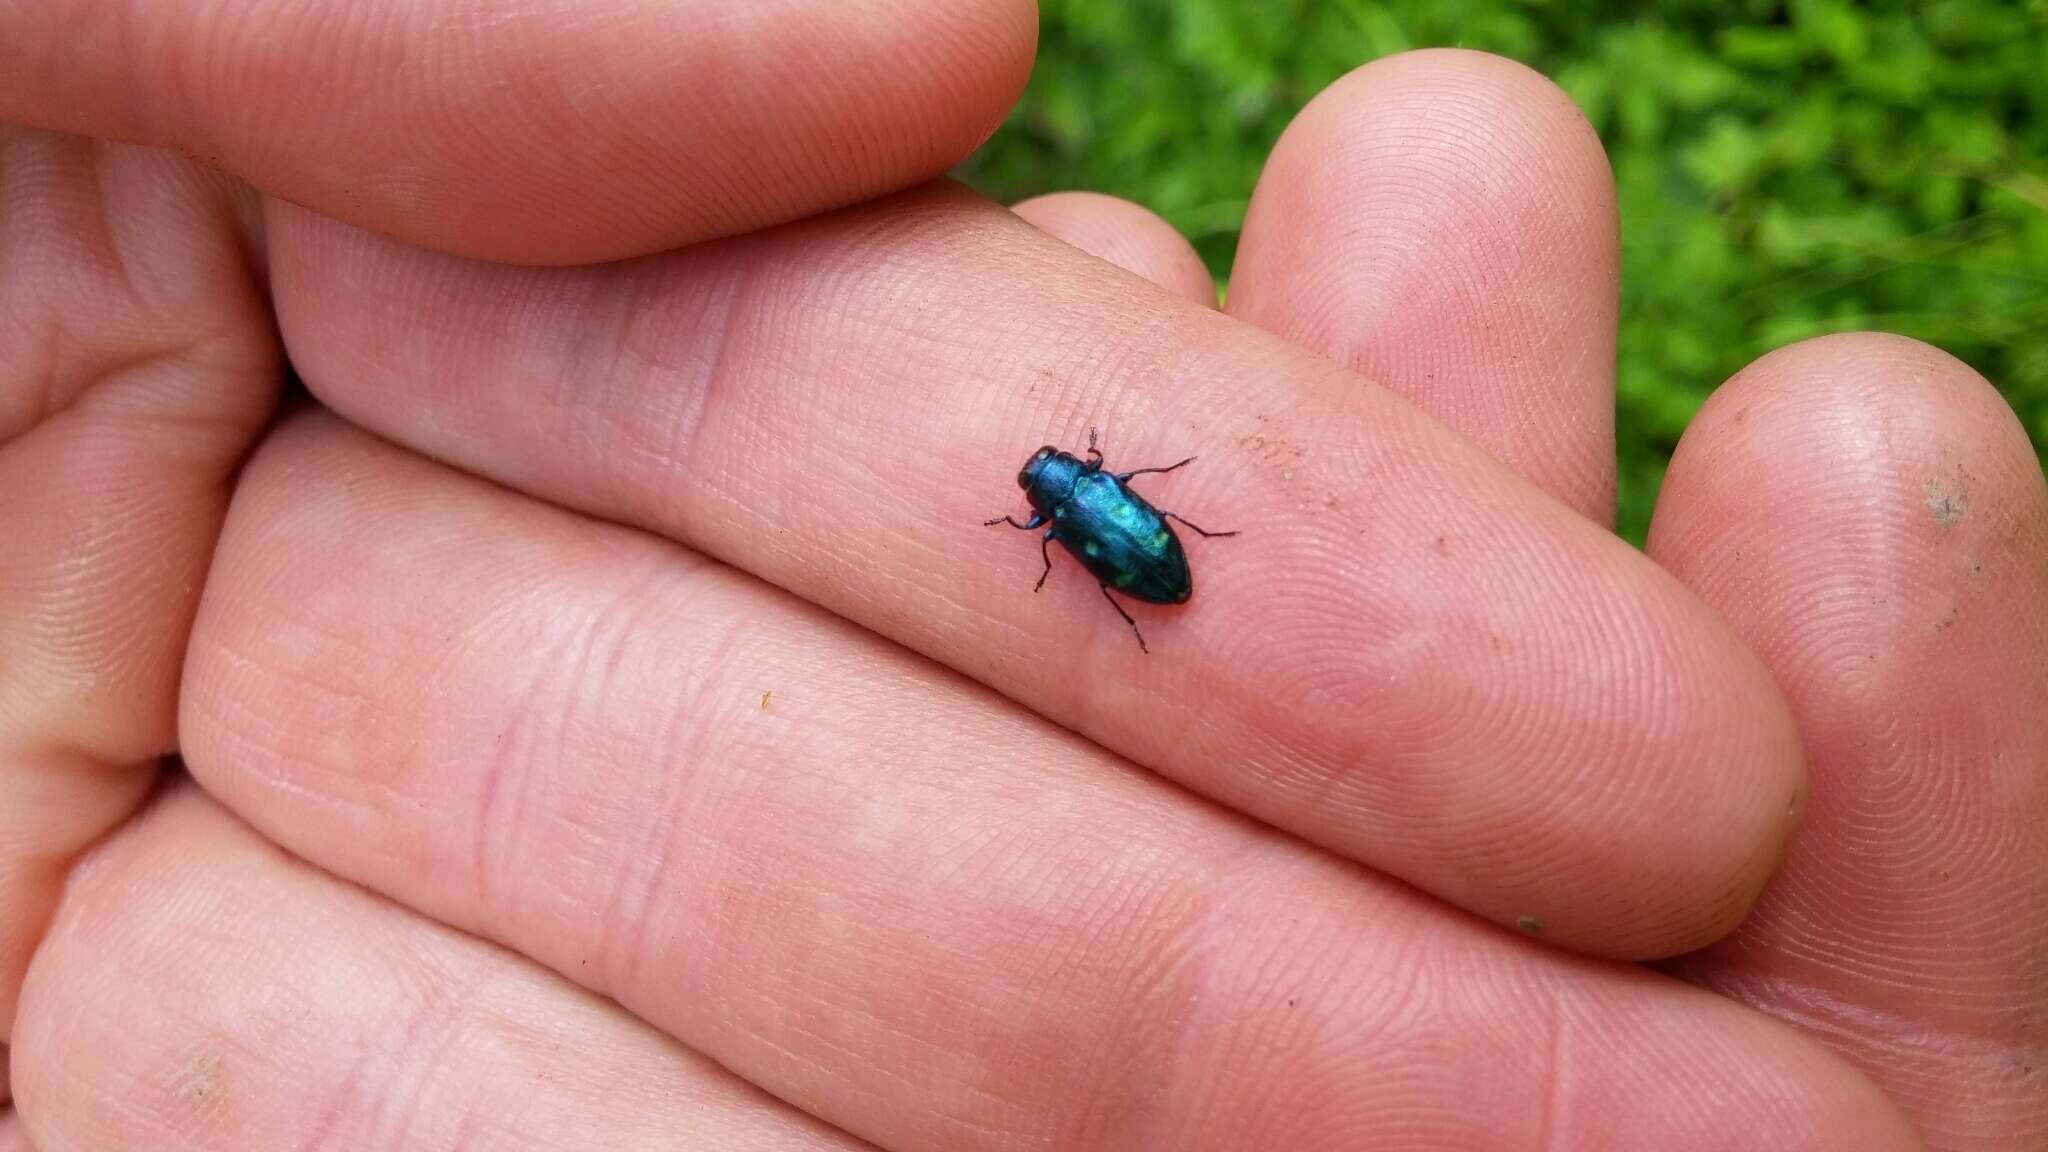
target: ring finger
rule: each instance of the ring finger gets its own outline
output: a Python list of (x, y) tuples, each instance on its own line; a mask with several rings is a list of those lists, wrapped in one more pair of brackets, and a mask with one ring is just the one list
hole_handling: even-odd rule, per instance
[(1364, 66), (1322, 92), (1291, 124), (1266, 165), (1249, 213), (1231, 282), (1230, 313), (1345, 363), (1423, 408), (1597, 524), (1612, 522), (1615, 480), (1613, 424), (1619, 245), (1611, 172), (1601, 144), (1569, 97), (1545, 78), (1515, 62), (1482, 53), (1442, 50), (1401, 54)]

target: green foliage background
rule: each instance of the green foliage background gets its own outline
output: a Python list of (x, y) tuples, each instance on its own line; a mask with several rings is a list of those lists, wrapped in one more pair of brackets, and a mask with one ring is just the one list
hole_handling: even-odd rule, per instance
[(1570, 91), (1600, 132), (1616, 172), (1623, 231), (1624, 274), (1618, 384), (1622, 531), (1639, 541), (1671, 448), (1704, 395), (1752, 358), (1780, 344), (1823, 332), (1876, 327), (1926, 339), (1965, 359), (2004, 390), (2040, 448), (2048, 429), (2048, 85), (2048, 0), (1962, 0), (1862, 5), (1833, 0), (1573, 4), (1525, 0), (1042, 0), (1041, 56), (1026, 96), (1005, 127), (959, 174), (1004, 201), (1072, 187), (1115, 193), (1151, 206), (1193, 239), (1220, 280), (1227, 276), (1241, 219), (1264, 157), (1295, 111), (1327, 84), (1367, 59), (1417, 46), (1455, 45), (1497, 52), (1533, 65)]

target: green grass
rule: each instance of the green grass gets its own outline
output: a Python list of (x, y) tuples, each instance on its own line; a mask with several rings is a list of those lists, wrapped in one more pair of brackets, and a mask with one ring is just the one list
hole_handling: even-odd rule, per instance
[(1003, 129), (959, 174), (1000, 200), (1075, 187), (1114, 193), (1153, 207), (1191, 238), (1219, 278), (1227, 276), (1243, 212), (1264, 157), (1293, 114), (1330, 81), (1373, 57), (1418, 46), (1455, 45), (1502, 53), (1542, 70), (1574, 96), (1601, 134), (1616, 172), (1623, 231), (1623, 289), (1618, 380), (1621, 530), (1639, 542), (1672, 446), (1706, 393), (1762, 351), (1818, 333), (1875, 327), (1925, 339), (1965, 359), (2004, 390), (2039, 448), (2048, 441), (2048, 0), (1938, 0), (1916, 4), (1686, 0), (1656, 6), (1459, 0), (1044, 0), (1041, 57), (1026, 96)]

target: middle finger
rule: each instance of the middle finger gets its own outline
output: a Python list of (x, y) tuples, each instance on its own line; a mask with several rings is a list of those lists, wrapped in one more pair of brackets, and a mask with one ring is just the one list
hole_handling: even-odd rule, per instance
[[(791, 228), (619, 266), (577, 270), (509, 269), (426, 255), (287, 207), (273, 211), (273, 279), (294, 364), (329, 404), (394, 440), (548, 498), (669, 534), (925, 652), (1181, 783), (1504, 923), (1544, 924), (1551, 940), (1628, 957), (1658, 956), (1704, 944), (1739, 920), (1781, 853), (1802, 775), (1793, 727), (1766, 674), (1717, 619), (1655, 566), (1400, 400), (1297, 348), (1079, 255), (992, 205), (943, 187)], [(1140, 612), (1158, 653), (1145, 657), (1079, 570), (1060, 564), (1044, 596), (1030, 596), (1038, 548), (980, 523), (1023, 504), (1010, 477), (1041, 441), (1075, 447), (1090, 424), (1106, 429), (1113, 466), (1129, 469), (1202, 453), (1194, 469), (1139, 483), (1163, 505), (1239, 540), (1190, 540), (1201, 591), (1190, 608)]]

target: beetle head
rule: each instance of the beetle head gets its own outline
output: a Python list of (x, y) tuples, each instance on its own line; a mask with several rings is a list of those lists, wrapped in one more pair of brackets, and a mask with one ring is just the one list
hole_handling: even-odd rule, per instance
[(1027, 461), (1017, 478), (1020, 488), (1028, 490), (1044, 467), (1057, 455), (1057, 450), (1052, 446), (1040, 447)]

